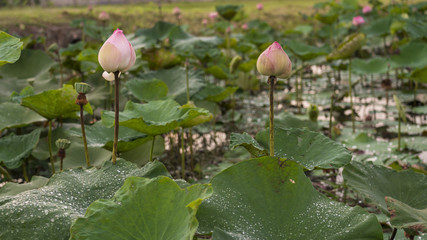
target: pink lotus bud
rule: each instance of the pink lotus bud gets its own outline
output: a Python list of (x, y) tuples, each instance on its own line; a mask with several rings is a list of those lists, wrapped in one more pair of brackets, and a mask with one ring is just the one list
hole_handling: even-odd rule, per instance
[(248, 24), (246, 23), (244, 24), (240, 27), (244, 30), (248, 30)]
[(372, 11), (372, 7), (368, 5), (364, 7), (363, 6), (362, 13), (365, 14), (370, 13)]
[(292, 64), (288, 56), (282, 48), (278, 42), (275, 42), (269, 46), (258, 58), (257, 63), (257, 69), (262, 75), (269, 76), (274, 76), (282, 78), (288, 78), (291, 74), (292, 68)]
[(175, 7), (172, 12), (175, 16), (177, 16), (181, 15), (181, 11), (180, 8), (176, 7)]
[(358, 26), (364, 24), (365, 22), (364, 18), (361, 16), (357, 16), (353, 18), (352, 23), (354, 26)]
[(103, 11), (99, 13), (98, 18), (99, 20), (104, 21), (109, 20), (110, 17), (108, 13), (104, 11)]
[(118, 71), (123, 72), (127, 70), (134, 65), (136, 58), (135, 51), (130, 42), (126, 38), (121, 29), (117, 29), (107, 40), (103, 45), (100, 50), (98, 56), (98, 60), (100, 64), (105, 71), (109, 73)]
[(93, 5), (88, 5), (88, 12), (92, 12), (93, 10)]
[(218, 18), (218, 12), (211, 12), (209, 13), (209, 17), (211, 20), (215, 20), (216, 18), (217, 16)]
[(231, 33), (231, 28), (229, 27), (226, 28), (226, 33), (229, 34)]
[(258, 3), (256, 6), (259, 11), (263, 10), (263, 4), (262, 3)]
[(208, 24), (208, 20), (207, 19), (203, 19), (202, 22), (203, 25), (207, 25)]

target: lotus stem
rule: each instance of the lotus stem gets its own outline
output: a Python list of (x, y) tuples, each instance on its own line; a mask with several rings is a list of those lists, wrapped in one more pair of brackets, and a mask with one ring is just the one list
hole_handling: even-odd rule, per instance
[(190, 155), (190, 164), (191, 170), (194, 170), (194, 166), (193, 153), (193, 141), (192, 128), (189, 128), (189, 139)]
[(26, 182), (29, 182), (29, 179), (27, 171), (27, 160), (24, 160), (22, 165), (23, 175)]
[(270, 106), (269, 110), (270, 130), (270, 156), (274, 157), (274, 87), (277, 79), (276, 76), (270, 76), (268, 80), (269, 88), (269, 96)]
[(184, 136), (184, 128), (182, 128), (181, 135), (181, 178), (184, 179), (185, 179), (185, 153)]
[(10, 174), (7, 170), (8, 169), (3, 168), (0, 164), (0, 171), (4, 176), (7, 180), (10, 180), (8, 181), (12, 180), (12, 178)]
[(187, 103), (191, 102), (190, 101), (190, 97), (189, 84), (189, 65), (188, 60), (187, 58), (185, 64), (186, 80), (186, 91)]
[(390, 240), (394, 240), (397, 233), (397, 228), (394, 228), (392, 234), (390, 238)]
[(150, 162), (154, 161), (153, 160), (153, 154), (155, 142), (155, 136), (153, 136), (152, 143), (150, 151)]
[(51, 170), (54, 175), (55, 172), (54, 161), (52, 151), (52, 142), (51, 144), (52, 138), (52, 120), (49, 120), (48, 122), (49, 126), (48, 131), (48, 145), (50, 160), (51, 166)]
[[(87, 142), (85, 131), (85, 128), (83, 116), (83, 105), (80, 105), (80, 119), (82, 135), (84, 145), (85, 155), (86, 162), (88, 169), (90, 166), (90, 162), (89, 155), (88, 151)], [(61, 166), (62, 164), (62, 158), (61, 160)], [(62, 171), (62, 168), (61, 169)]]
[(351, 110), (352, 128), (352, 132), (355, 133), (355, 120), (353, 102), (352, 89), (351, 72), (351, 57), (349, 60), (348, 70), (349, 78), (349, 88), (350, 106)]
[(113, 149), (112, 154), (112, 161), (114, 165), (116, 163), (117, 153), (118, 134), (119, 132), (119, 73), (121, 72), (117, 71), (115, 73), (114, 71), (115, 81), (115, 106), (114, 108), (115, 112), (114, 131)]
[(332, 93), (331, 96), (330, 110), (329, 115), (329, 135), (331, 139), (333, 139), (332, 134), (332, 117), (333, 113), (334, 101), (334, 93)]
[(398, 122), (398, 149), (397, 149), (400, 153), (401, 147), (401, 118), (399, 113)]

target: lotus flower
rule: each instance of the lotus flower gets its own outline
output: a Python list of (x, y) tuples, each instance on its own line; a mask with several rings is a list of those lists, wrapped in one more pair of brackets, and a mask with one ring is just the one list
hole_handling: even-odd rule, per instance
[(256, 6), (259, 11), (263, 10), (263, 4), (262, 3), (258, 3)]
[(218, 12), (211, 12), (209, 13), (209, 17), (211, 20), (215, 20), (216, 18), (217, 16), (218, 18)]
[(114, 80), (114, 76), (113, 73), (117, 71), (122, 72), (126, 71), (134, 65), (136, 58), (135, 51), (131, 44), (124, 35), (122, 30), (117, 29), (107, 40), (103, 45), (100, 50), (98, 56), (98, 60), (100, 64), (105, 71), (102, 76), (107, 80), (110, 81)]
[(281, 78), (288, 78), (291, 74), (292, 68), (292, 64), (288, 56), (282, 48), (278, 42), (275, 42), (267, 48), (258, 58), (257, 63), (257, 69), (262, 75), (269, 76), (275, 76)]
[(357, 16), (352, 19), (352, 23), (354, 26), (358, 26), (364, 24), (365, 22), (364, 18), (361, 16)]
[(175, 7), (172, 12), (175, 16), (177, 16), (181, 15), (181, 11), (180, 8), (176, 7)]
[(365, 14), (370, 13), (372, 11), (372, 7), (368, 5), (364, 7), (363, 6), (362, 13)]
[(244, 30), (248, 30), (248, 24), (246, 23), (244, 24), (240, 27)]
[(109, 20), (110, 17), (108, 13), (104, 11), (103, 11), (99, 13), (98, 18), (99, 20), (104, 21)]

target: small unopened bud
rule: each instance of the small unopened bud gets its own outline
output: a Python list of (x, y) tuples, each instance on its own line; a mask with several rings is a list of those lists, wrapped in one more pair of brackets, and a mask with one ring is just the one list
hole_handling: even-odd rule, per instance
[(175, 7), (172, 12), (173, 12), (174, 15), (177, 16), (181, 15), (181, 11), (180, 8), (176, 7)]
[(311, 103), (308, 109), (308, 115), (310, 120), (314, 122), (318, 122), (317, 121), (319, 114), (319, 110), (317, 106), (318, 105), (313, 105)]
[(263, 4), (262, 3), (258, 3), (256, 6), (259, 11), (263, 10)]
[(281, 78), (286, 78), (290, 76), (292, 71), (292, 64), (288, 56), (282, 48), (278, 42), (275, 42), (269, 46), (258, 58), (257, 63), (257, 69), (262, 75), (269, 76), (275, 76)]
[(99, 20), (104, 21), (109, 20), (110, 18), (109, 14), (107, 12), (103, 11), (99, 13), (98, 18)]

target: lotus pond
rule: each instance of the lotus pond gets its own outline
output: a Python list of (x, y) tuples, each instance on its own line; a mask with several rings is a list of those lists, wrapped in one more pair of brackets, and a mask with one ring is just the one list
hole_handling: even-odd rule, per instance
[[(0, 239), (225, 239), (427, 239), (427, 2), (394, 1), (390, 4), (375, 0), (365, 1), (344, 0), (315, 3), (310, 14), (300, 14), (299, 24), (291, 27), (268, 21), (270, 15), (260, 2), (249, 11), (242, 5), (218, 5), (197, 25), (197, 33), (181, 19), (185, 12), (176, 7), (171, 13), (159, 12), (157, 21), (147, 28), (120, 25), (106, 11), (73, 20), (71, 26), (79, 35), (72, 43), (51, 43), (51, 39), (21, 35), (0, 31)], [(170, 14), (168, 22), (162, 17)]]

